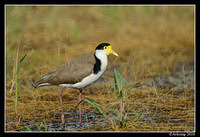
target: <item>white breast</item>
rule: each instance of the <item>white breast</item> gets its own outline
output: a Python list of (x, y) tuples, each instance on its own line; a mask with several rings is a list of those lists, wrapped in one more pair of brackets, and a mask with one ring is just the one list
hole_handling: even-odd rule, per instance
[(58, 86), (72, 88), (82, 89), (90, 85), (99, 79), (105, 71), (108, 63), (106, 51), (104, 50), (99, 50), (95, 52), (96, 57), (99, 59), (100, 59), (101, 63), (101, 70), (96, 74), (93, 73), (83, 79), (82, 81), (75, 84), (61, 84)]

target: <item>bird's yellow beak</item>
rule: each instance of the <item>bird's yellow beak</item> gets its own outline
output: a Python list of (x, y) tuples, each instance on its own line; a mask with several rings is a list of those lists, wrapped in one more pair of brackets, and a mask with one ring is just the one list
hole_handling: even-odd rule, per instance
[(105, 49), (107, 50), (107, 55), (111, 54), (110, 53), (116, 56), (118, 56), (118, 54), (114, 51), (113, 51), (111, 46), (107, 46)]

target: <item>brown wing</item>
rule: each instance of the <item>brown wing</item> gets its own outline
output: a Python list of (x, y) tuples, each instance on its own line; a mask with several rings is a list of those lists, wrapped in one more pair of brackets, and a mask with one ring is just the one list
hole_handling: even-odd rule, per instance
[(94, 66), (94, 65), (96, 61), (94, 55), (88, 55), (90, 56), (86, 56), (74, 59), (66, 63), (61, 66), (56, 70), (44, 76), (40, 79), (33, 83), (37, 86), (43, 83), (49, 83), (50, 85), (67, 84), (73, 84), (79, 82), (84, 78), (92, 73)]

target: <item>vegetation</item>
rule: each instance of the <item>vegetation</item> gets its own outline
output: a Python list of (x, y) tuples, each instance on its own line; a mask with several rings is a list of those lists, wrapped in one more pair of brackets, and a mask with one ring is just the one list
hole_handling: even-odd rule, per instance
[[(89, 87), (83, 94), (82, 111), (86, 118), (89, 114), (94, 114), (98, 120), (91, 118), (91, 120), (83, 119), (83, 127), (76, 127), (75, 121), (78, 121), (76, 111), (74, 107), (77, 102), (79, 91), (72, 89), (67, 89), (63, 94), (63, 105), (65, 112), (66, 129), (72, 131), (182, 131), (195, 131), (194, 121), (195, 117), (194, 98), (195, 94), (194, 89), (194, 45), (195, 41), (194, 20), (194, 6), (181, 5), (159, 6), (105, 6), (72, 6), (44, 6), (8, 5), (5, 7), (6, 15), (5, 38), (6, 43), (5, 56), (6, 60), (5, 89), (5, 131), (23, 131), (24, 127), (29, 127), (33, 131), (39, 129), (31, 127), (38, 123), (42, 123), (45, 116), (47, 128), (61, 122), (60, 117), (60, 106), (58, 94), (60, 88), (51, 86), (34, 89), (30, 86), (32, 82), (42, 76), (56, 69), (65, 62), (78, 57), (93, 54), (95, 48), (99, 43), (106, 42), (110, 43), (115, 51), (119, 54), (119, 57), (109, 56), (109, 62), (107, 70), (103, 76), (103, 82), (97, 83)], [(99, 114), (104, 118), (98, 119)]]
[(10, 96), (14, 102), (15, 110), (15, 126), (18, 127), (21, 117), (21, 115), (18, 115), (17, 107), (18, 101), (18, 84), (17, 79), (18, 81), (18, 75), (20, 67), (22, 62), (25, 58), (27, 54), (25, 54), (20, 60), (18, 64), (17, 71), (15, 75), (15, 97), (13, 97), (10, 93)]
[[(97, 103), (93, 100), (89, 98), (86, 98), (82, 100), (78, 103), (76, 107), (82, 102), (85, 101), (89, 103), (101, 113), (106, 120), (111, 126), (113, 130), (117, 130), (117, 123), (119, 122), (121, 126), (122, 127), (126, 127), (128, 123), (129, 124), (133, 124), (136, 120), (138, 120), (144, 116), (141, 114), (136, 114), (134, 120), (132, 121), (130, 121), (130, 118), (133, 117), (132, 113), (128, 112), (125, 113), (124, 111), (125, 103), (125, 99), (124, 99), (127, 94), (136, 86), (136, 84), (129, 89), (128, 91), (123, 93), (124, 80), (121, 74), (114, 69), (115, 76), (114, 79), (114, 96), (116, 99), (116, 87), (117, 87), (119, 92), (120, 98), (120, 106), (119, 110), (116, 106), (110, 106), (108, 107), (103, 111)], [(115, 113), (111, 113), (110, 116), (107, 114), (110, 109)], [(128, 82), (126, 81), (125, 81), (126, 83)]]
[[(37, 130), (41, 132), (42, 131), (46, 131), (44, 132), (48, 131), (47, 128), (46, 120), (44, 120), (43, 123), (44, 130), (42, 130), (40, 125), (39, 124), (35, 124), (35, 125), (37, 129)], [(33, 130), (31, 128), (27, 127), (23, 128), (23, 131), (27, 131), (31, 132)]]

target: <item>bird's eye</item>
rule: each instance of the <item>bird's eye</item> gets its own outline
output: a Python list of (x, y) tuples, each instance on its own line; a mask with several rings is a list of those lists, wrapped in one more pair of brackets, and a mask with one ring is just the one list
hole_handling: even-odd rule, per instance
[(105, 49), (107, 49), (106, 45), (104, 48)]

